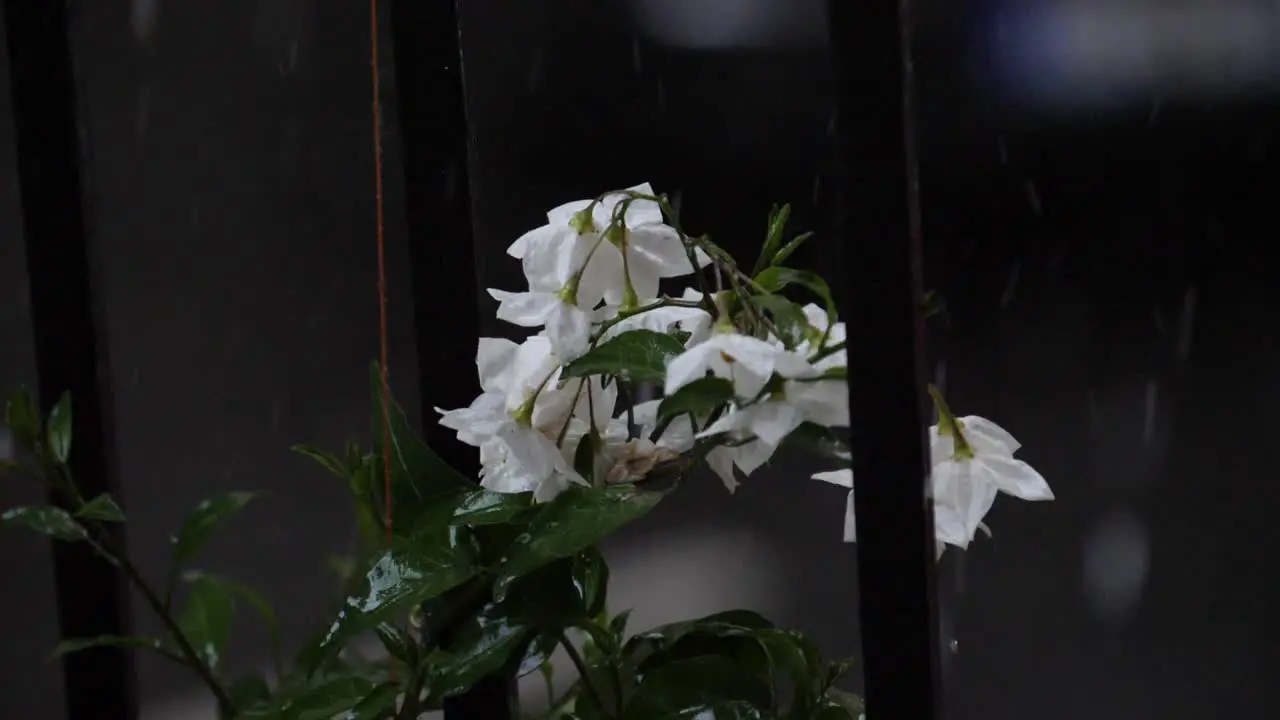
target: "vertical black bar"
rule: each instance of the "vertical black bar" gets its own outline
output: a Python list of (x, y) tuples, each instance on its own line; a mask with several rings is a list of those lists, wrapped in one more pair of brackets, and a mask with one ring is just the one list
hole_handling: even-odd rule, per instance
[(828, 11), (839, 93), (840, 137), (844, 178), (842, 220), (848, 271), (849, 380), (857, 522), (857, 545), (866, 701), (870, 717), (934, 720), (941, 718), (933, 518), (925, 488), (929, 464), (924, 376), (918, 174), (913, 125), (908, 0), (829, 0)]
[[(64, 0), (4, 0), (19, 180), (29, 278), (39, 401), (46, 413), (65, 390), (73, 395), (73, 440), (70, 464), (81, 492), (87, 497), (115, 491), (113, 440), (110, 425), (107, 355), (97, 331), (92, 280), (92, 264), (85, 220), (80, 139), (67, 8)], [(59, 620), (62, 638), (129, 634), (129, 615), (124, 583), (113, 567), (95, 555), (86, 545), (54, 542), (54, 558)], [(68, 655), (62, 659), (68, 715), (73, 720), (119, 720), (139, 717), (132, 657), (125, 649), (103, 648)]]
[[(391, 0), (391, 30), (403, 157), (405, 195), (415, 312), (419, 375), (426, 439), (446, 461), (458, 469), (478, 466), (477, 452), (440, 428), (432, 407), (466, 407), (479, 392), (474, 360), (479, 327), (477, 277), (469, 191), (468, 154), (470, 135), (467, 122), (457, 1)], [(489, 677), (477, 684), (468, 694), (445, 701), (445, 720), (507, 720), (515, 716), (515, 685), (507, 678)]]

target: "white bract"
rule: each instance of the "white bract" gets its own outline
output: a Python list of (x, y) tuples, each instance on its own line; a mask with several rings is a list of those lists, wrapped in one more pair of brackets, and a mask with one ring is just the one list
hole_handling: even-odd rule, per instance
[[(683, 472), (692, 460), (704, 461), (729, 490), (769, 461), (793, 432), (849, 427), (846, 330), (826, 304), (798, 306), (764, 288), (705, 239), (687, 237), (666, 213), (671, 208), (646, 183), (628, 189), (560, 205), (547, 213), (547, 223), (524, 234), (508, 248), (508, 254), (520, 260), (527, 288), (518, 292), (491, 288), (500, 319), (535, 332), (522, 343), (482, 337), (476, 359), (482, 393), (469, 407), (442, 412), (440, 423), (457, 431), (459, 440), (481, 448), (480, 484), (498, 493), (531, 492), (538, 501), (549, 501), (572, 484), (644, 483), (663, 465)], [(941, 424), (930, 430), (932, 462), (931, 486), (939, 545), (968, 546), (1000, 491), (1029, 501), (1053, 498), (1045, 479), (1014, 456), (1018, 443), (995, 423), (975, 416), (955, 418), (940, 404)], [(847, 489), (845, 540), (856, 538), (852, 471), (844, 469), (813, 476)], [(641, 391), (639, 379), (654, 381), (665, 398), (616, 409), (620, 385), (629, 399)], [(675, 295), (662, 295), (661, 281), (696, 274), (694, 285)], [(775, 236), (760, 261), (765, 268), (785, 257)], [(825, 296), (822, 282), (804, 284)], [(833, 454), (847, 461), (847, 448)]]

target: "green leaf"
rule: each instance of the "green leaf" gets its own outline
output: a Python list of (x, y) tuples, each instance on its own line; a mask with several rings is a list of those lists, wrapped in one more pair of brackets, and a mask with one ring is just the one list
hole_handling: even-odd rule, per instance
[(649, 330), (639, 329), (622, 333), (602, 343), (565, 367), (564, 374), (568, 377), (579, 377), (593, 375), (612, 375), (634, 381), (658, 381), (663, 379), (669, 359), (684, 352), (684, 346), (676, 339), (670, 335)]
[(779, 295), (771, 295), (759, 294), (752, 296), (752, 300), (766, 311), (772, 318), (780, 338), (789, 349), (793, 349), (806, 339), (809, 328), (808, 320), (800, 306)]
[(827, 691), (826, 697), (832, 704), (837, 706), (847, 712), (849, 717), (856, 718), (865, 712), (865, 705), (862, 698), (852, 693), (837, 689), (832, 688)]
[(532, 506), (532, 493), (499, 493), (481, 489), (468, 494), (455, 511), (452, 520), (453, 524), (476, 526), (503, 524), (511, 521), (523, 514)]
[(582, 477), (586, 484), (595, 485), (594, 474), (594, 468), (599, 437), (594, 430), (582, 436), (575, 451), (573, 462), (574, 470)]
[(771, 293), (776, 293), (788, 286), (794, 284), (804, 287), (819, 297), (826, 306), (829, 325), (834, 324), (838, 312), (827, 282), (815, 273), (807, 271), (775, 266), (761, 271), (756, 277), (756, 282)]
[(228, 640), (235, 606), (230, 591), (220, 583), (206, 576), (194, 578), (178, 622), (180, 630), (197, 654), (210, 669), (216, 669), (220, 666)]
[(791, 208), (789, 204), (779, 207), (774, 205), (769, 215), (765, 241), (754, 269), (753, 274), (757, 274), (775, 258), (781, 245), (786, 225), (790, 218)]
[(401, 690), (400, 684), (388, 682), (377, 686), (356, 705), (347, 715), (343, 716), (340, 720), (378, 720), (394, 709)]
[(648, 513), (664, 497), (661, 493), (643, 490), (632, 485), (621, 484), (600, 488), (572, 487), (544, 506), (525, 532), (514, 541), (506, 560), (497, 570), (494, 590), (495, 598), (501, 600), (514, 580), (554, 560), (572, 555), (592, 545), (628, 523)]
[(573, 570), (574, 584), (578, 588), (583, 601), (586, 617), (596, 617), (604, 611), (607, 600), (607, 593), (610, 575), (609, 567), (601, 552), (594, 545), (573, 558)]
[(5, 422), (19, 444), (29, 450), (38, 446), (41, 433), (41, 422), (40, 415), (30, 394), (23, 389), (11, 395), (6, 404)]
[(68, 461), (72, 440), (72, 412), (71, 397), (69, 393), (64, 392), (49, 414), (47, 425), (49, 447), (56, 461), (64, 464)]
[[(262, 675), (256, 673), (247, 675), (236, 680), (227, 689), (227, 693), (236, 709), (243, 712), (251, 712), (256, 709), (261, 709), (269, 702), (271, 694), (270, 686)], [(238, 716), (225, 714), (221, 716), (221, 720), (231, 720)]]
[(772, 703), (772, 690), (758, 677), (733, 659), (721, 656), (704, 656), (670, 663), (645, 676), (627, 705), (624, 717), (630, 720), (647, 720), (651, 718), (692, 719), (710, 718), (757, 719), (766, 717)]
[(427, 684), (432, 698), (440, 699), (461, 693), (483, 678), (494, 673), (504, 666), (516, 651), (524, 647), (533, 636), (533, 630), (509, 616), (505, 607), (492, 603), (479, 613), (467, 619), (457, 631), (447, 650), (435, 651), (424, 660), (430, 674)]
[[(385, 416), (383, 406), (383, 387), (380, 366), (375, 362), (371, 368), (370, 381), (374, 444), (379, 458), (386, 458), (390, 465), (392, 527), (411, 528), (433, 499), (473, 489), (476, 484), (448, 465), (418, 436), (409, 423), (403, 410), (393, 398), (387, 398)], [(383, 470), (380, 463), (375, 463), (375, 487), (382, 488)], [(389, 421), (390, 448), (386, 447), (387, 434), (385, 424)]]
[(348, 465), (330, 453), (310, 445), (300, 444), (290, 447), (291, 451), (314, 461), (330, 473), (342, 479), (349, 479), (351, 473)]
[(300, 663), (306, 673), (313, 674), (321, 665), (330, 660), (354, 637), (398, 616), (408, 613), (414, 606), (436, 597), (472, 578), (478, 571), (471, 549), (452, 534), (425, 538), (398, 539), (396, 545), (376, 558), (356, 589), (345, 601), (336, 619), (318, 642), (304, 651)]
[(686, 385), (673, 394), (664, 398), (659, 406), (658, 413), (659, 422), (678, 415), (691, 413), (696, 416), (706, 415), (734, 398), (733, 383), (725, 378), (706, 377), (694, 381)]
[(233, 492), (221, 496), (205, 500), (188, 516), (173, 542), (171, 565), (175, 569), (180, 567), (192, 558), (204, 544), (219, 525), (241, 510), (257, 496), (253, 492)]
[(786, 261), (804, 242), (813, 236), (813, 232), (807, 232), (795, 237), (778, 251), (774, 256), (771, 261), (773, 265), (780, 265)]
[(268, 637), (273, 655), (278, 658), (281, 652), (281, 637), (280, 626), (277, 615), (270, 601), (260, 593), (247, 585), (232, 579), (199, 571), (185, 573), (184, 579), (189, 582), (207, 582), (216, 585), (229, 597), (238, 597), (252, 607), (267, 630)]
[(102, 494), (82, 506), (74, 515), (79, 518), (104, 522), (123, 523), (126, 519), (121, 509), (111, 496), (107, 494)]
[(379, 624), (375, 629), (375, 633), (390, 656), (411, 666), (416, 663), (416, 655), (417, 645), (411, 636), (398, 626), (388, 622)]
[(68, 541), (79, 541), (88, 538), (84, 528), (69, 514), (60, 508), (49, 506), (35, 506), (33, 507), (17, 507), (0, 514), (0, 525), (25, 527), (59, 540)]
[(359, 705), (374, 692), (374, 682), (362, 677), (338, 677), (309, 688), (288, 700), (282, 710), (281, 717), (290, 720), (330, 720), (339, 713), (351, 710)]
[(773, 624), (755, 612), (746, 610), (731, 610), (710, 615), (697, 619), (666, 624), (638, 634), (629, 639), (624, 649), (624, 656), (633, 657), (648, 652), (659, 652), (669, 649), (686, 636), (693, 633), (699, 633), (716, 635), (727, 633), (740, 634), (754, 630), (773, 629)]
[(56, 659), (65, 655), (96, 647), (123, 647), (127, 648), (163, 652), (162, 642), (158, 639), (143, 637), (98, 636), (97, 637), (73, 639), (60, 642), (51, 654), (50, 659)]
[(850, 447), (844, 438), (830, 428), (813, 423), (807, 422), (802, 424), (790, 433), (784, 441), (785, 443), (818, 455), (848, 462), (851, 458)]

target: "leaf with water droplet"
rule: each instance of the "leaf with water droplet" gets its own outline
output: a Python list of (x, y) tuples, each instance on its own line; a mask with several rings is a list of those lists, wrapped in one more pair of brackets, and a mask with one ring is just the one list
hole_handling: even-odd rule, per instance
[(313, 673), (339, 653), (353, 637), (375, 628), (378, 624), (408, 613), (414, 606), (436, 597), (474, 577), (478, 571), (472, 548), (465, 542), (460, 542), (456, 534), (434, 533), (431, 537), (398, 538), (394, 547), (374, 559), (356, 590), (345, 600), (337, 618), (316, 643), (304, 650), (298, 662), (308, 674)]
[(76, 517), (103, 522), (123, 523), (126, 519), (121, 509), (111, 496), (107, 494), (102, 494), (85, 504), (75, 513)]
[(205, 500), (188, 516), (173, 542), (174, 546), (171, 563), (172, 568), (177, 569), (194, 556), (220, 524), (242, 509), (257, 496), (253, 492), (232, 492), (221, 496)]
[(232, 596), (226, 587), (209, 577), (197, 577), (192, 583), (183, 609), (178, 619), (178, 625), (183, 635), (196, 653), (210, 669), (217, 669), (222, 661), (229, 638), (230, 628), (235, 606)]
[(0, 525), (26, 527), (56, 539), (70, 542), (84, 540), (87, 536), (83, 527), (76, 522), (72, 516), (60, 508), (50, 506), (15, 507), (0, 515)]
[(621, 333), (597, 346), (565, 367), (564, 371), (565, 377), (580, 377), (594, 375), (612, 375), (635, 381), (660, 381), (665, 377), (666, 366), (670, 359), (684, 352), (685, 348), (677, 339), (668, 334), (642, 329), (637, 329)]

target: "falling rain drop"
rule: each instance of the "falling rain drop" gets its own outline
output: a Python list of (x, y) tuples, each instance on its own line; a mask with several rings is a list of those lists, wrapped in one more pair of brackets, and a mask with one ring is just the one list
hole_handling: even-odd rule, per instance
[(638, 38), (632, 38), (632, 64), (634, 73), (638, 76), (643, 73), (643, 66), (641, 48), (640, 42)]
[(1008, 278), (1000, 300), (1000, 307), (1005, 310), (1009, 305), (1015, 292), (1020, 275), (1020, 271), (1021, 267), (1020, 263), (1015, 263)]
[(1186, 361), (1189, 357), (1193, 336), (1193, 330), (1197, 298), (1197, 291), (1195, 287), (1188, 287), (1184, 297), (1183, 307), (1179, 319), (1176, 354), (1179, 361)]
[(149, 44), (155, 29), (158, 12), (158, 0), (133, 0), (131, 11), (131, 24), (134, 35), (138, 43)]

